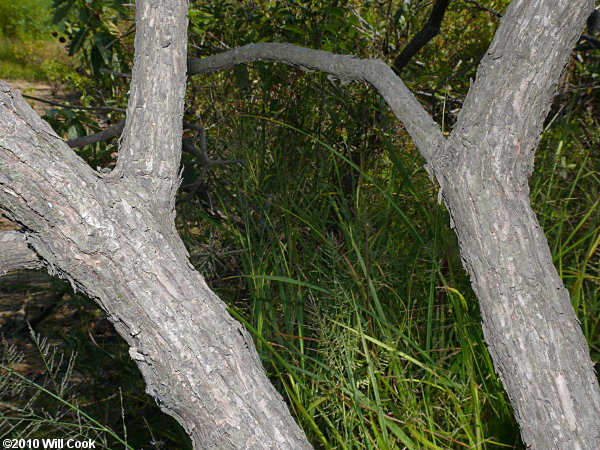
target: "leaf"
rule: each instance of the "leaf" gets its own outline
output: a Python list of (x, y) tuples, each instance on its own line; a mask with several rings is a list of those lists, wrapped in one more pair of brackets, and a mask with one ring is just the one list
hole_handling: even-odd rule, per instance
[[(57, 8), (54, 13), (52, 20), (52, 24), (55, 25), (62, 23), (66, 17), (73, 5), (73, 1), (69, 0), (63, 5)], [(60, 3), (56, 2), (55, 6)]]
[(113, 36), (109, 34), (104, 32), (99, 32), (94, 37), (94, 47), (91, 49), (96, 48), (100, 54), (105, 65), (110, 65), (112, 58), (112, 49), (106, 46), (114, 40)]
[(69, 46), (69, 51), (68, 55), (73, 56), (82, 46), (84, 42), (86, 36), (89, 30), (87, 26), (80, 29), (74, 36), (72, 41)]
[(103, 59), (102, 55), (97, 46), (93, 46), (91, 50), (90, 57), (91, 66), (95, 76), (98, 76), (100, 73), (100, 68), (102, 67)]

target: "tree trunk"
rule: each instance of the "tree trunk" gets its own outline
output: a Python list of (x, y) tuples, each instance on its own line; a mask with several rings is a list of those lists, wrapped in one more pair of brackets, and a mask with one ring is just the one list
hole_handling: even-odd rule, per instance
[(116, 170), (106, 175), (94, 171), (67, 146), (7, 84), (0, 82), (0, 204), (8, 216), (23, 226), (23, 233), (0, 233), (0, 271), (39, 264), (32, 248), (51, 273), (71, 281), (74, 288), (83, 291), (101, 305), (119, 333), (130, 346), (130, 355), (135, 360), (147, 383), (147, 389), (164, 411), (177, 419), (191, 437), (195, 448), (244, 449), (293, 449), (310, 448), (304, 435), (292, 418), (284, 402), (266, 377), (251, 338), (243, 326), (229, 315), (223, 302), (213, 294), (189, 262), (187, 252), (174, 227), (174, 206), (179, 177), (186, 64), (187, 0), (162, 1), (138, 0), (134, 68), (126, 124)]
[(530, 206), (528, 180), (533, 168), (534, 152), (560, 75), (570, 52), (592, 7), (589, 1), (521, 1), (512, 1), (482, 63), (438, 166), (435, 170), (459, 240), (463, 262), (471, 277), (473, 288), (480, 302), (485, 339), (497, 370), (514, 408), (524, 441), (531, 449), (600, 449), (600, 391), (589, 355), (589, 350), (566, 290), (553, 264), (547, 240)]

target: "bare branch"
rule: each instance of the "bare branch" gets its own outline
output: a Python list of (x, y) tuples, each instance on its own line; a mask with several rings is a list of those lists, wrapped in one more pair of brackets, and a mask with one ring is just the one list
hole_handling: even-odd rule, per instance
[[(116, 137), (120, 135), (124, 129), (125, 121), (123, 120), (110, 127), (106, 128), (106, 129), (96, 133), (66, 141), (71, 148), (79, 148)], [(183, 127), (186, 128), (203, 133), (205, 128), (184, 121)]]
[(208, 155), (206, 149), (206, 145), (205, 141), (203, 137), (201, 137), (202, 141), (202, 145), (200, 149), (191, 144), (190, 140), (185, 137), (182, 141), (182, 147), (185, 152), (191, 153), (197, 156), (199, 160), (195, 161), (187, 162), (187, 164), (198, 165), (208, 168), (215, 166), (221, 166), (241, 163), (244, 161), (237, 159), (231, 160), (211, 159)]
[(98, 70), (101, 71), (99, 72), (126, 78), (131, 78), (131, 74), (115, 71), (110, 70), (102, 68)]
[(484, 54), (482, 54), (476, 58), (470, 63), (463, 68), (454, 73), (441, 82), (433, 89), (432, 93), (434, 94), (441, 89), (451, 81), (457, 78), (462, 76), (479, 64), (484, 56)]
[(598, 49), (600, 48), (600, 40), (594, 37), (587, 34), (582, 34), (580, 38), (587, 41), (591, 44), (591, 48)]
[(22, 94), (22, 97), (63, 108), (68, 109), (72, 109), (94, 111), (109, 111), (120, 112), (124, 113), (126, 111), (121, 108), (110, 107), (106, 106), (101, 106), (89, 107), (77, 105), (70, 105), (56, 102), (24, 94)]
[(135, 32), (135, 23), (133, 23), (126, 32), (115, 38), (109, 43), (105, 46), (105, 48), (109, 48), (121, 39)]
[(93, 144), (98, 142), (105, 141), (120, 135), (123, 130), (125, 125), (125, 121), (123, 120), (114, 125), (103, 130), (97, 133), (73, 139), (66, 141), (67, 145), (72, 148), (78, 148)]
[(477, 9), (485, 11), (490, 13), (496, 17), (501, 19), (502, 15), (502, 14), (477, 2), (473, 0), (465, 0), (465, 2), (474, 5)]
[(387, 64), (377, 59), (359, 59), (352, 56), (333, 54), (329, 52), (308, 49), (289, 44), (268, 43), (248, 45), (219, 54), (200, 59), (192, 59), (188, 61), (188, 75), (214, 72), (231, 68), (237, 65), (258, 61), (277, 61), (296, 66), (308, 71), (320, 70), (341, 79), (343, 83), (354, 81), (364, 81), (370, 83), (386, 101), (397, 117), (401, 120), (428, 164), (432, 164), (437, 151), (443, 147), (445, 140), (439, 127), (402, 81)]
[(420, 49), (423, 47), (440, 32), (441, 24), (450, 1), (451, 0), (436, 0), (429, 18), (425, 25), (413, 38), (396, 58), (393, 64), (393, 68), (396, 73), (400, 74), (403, 69)]
[(16, 231), (0, 232), (0, 276), (17, 269), (35, 269), (43, 267), (43, 263), (39, 257), (28, 245), (26, 241), (26, 234)]

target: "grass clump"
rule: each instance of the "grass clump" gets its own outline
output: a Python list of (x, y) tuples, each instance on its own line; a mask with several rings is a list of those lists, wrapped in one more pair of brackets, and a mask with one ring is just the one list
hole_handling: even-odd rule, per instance
[(22, 0), (18, 1), (0, 0), (0, 78), (10, 80), (25, 80), (33, 82), (49, 81), (56, 71), (56, 65), (64, 66), (69, 64), (63, 44), (57, 41), (56, 36), (58, 35), (51, 24), (52, 8), (50, 0)]

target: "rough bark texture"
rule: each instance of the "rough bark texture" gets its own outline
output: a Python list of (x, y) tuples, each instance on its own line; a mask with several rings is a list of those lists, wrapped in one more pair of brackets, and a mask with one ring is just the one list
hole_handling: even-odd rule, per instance
[(471, 277), (473, 288), (480, 302), (486, 342), (517, 416), (525, 444), (535, 449), (600, 449), (600, 392), (587, 345), (570, 302), (569, 295), (553, 265), (546, 238), (530, 206), (528, 180), (533, 168), (533, 157), (560, 73), (591, 9), (592, 2), (585, 0), (537, 1), (512, 1), (483, 61), (447, 145), (450, 165), (435, 168), (436, 175), (444, 180), (443, 194), (457, 232), (464, 264)]
[(547, 241), (530, 206), (528, 182), (533, 166), (533, 156), (557, 81), (572, 47), (592, 6), (588, 0), (548, 2), (520, 0), (512, 3), (482, 64), (450, 139), (444, 139), (400, 81), (376, 60), (356, 60), (286, 45), (264, 44), (248, 46), (187, 64), (189, 74), (218, 70), (255, 60), (274, 60), (331, 73), (344, 80), (367, 81), (378, 90), (405, 125), (428, 164), (429, 171), (436, 177), (459, 238), (463, 260), (481, 304), (484, 332), (498, 372), (507, 390), (521, 427), (524, 440), (530, 448), (600, 449), (600, 392), (586, 343), (570, 303), (569, 296), (553, 265)]
[[(0, 236), (0, 247), (14, 250), (0, 253), (0, 270), (20, 264), (37, 264), (31, 247), (51, 271), (98, 300), (129, 345), (152, 394), (165, 411), (177, 418), (191, 435), (196, 448), (272, 448), (293, 449), (309, 447), (278, 394), (267, 381), (247, 331), (227, 314), (224, 306), (188, 262), (188, 255), (174, 228), (174, 196), (179, 168), (185, 63), (185, 0), (139, 0), (135, 66), (125, 129), (117, 167), (109, 176), (97, 173), (76, 156), (6, 83), (0, 84), (0, 206), (24, 226), (25, 233)], [(276, 60), (330, 73), (344, 80), (366, 80), (378, 90), (409, 131), (436, 179), (458, 235), (462, 257), (481, 305), (485, 336), (497, 369), (512, 402), (527, 446), (537, 449), (600, 449), (600, 391), (582, 334), (567, 293), (552, 263), (549, 247), (529, 204), (527, 181), (533, 167), (533, 154), (557, 79), (593, 5), (589, 0), (514, 0), (484, 60), (452, 134), (447, 139), (391, 69), (379, 60), (363, 60), (280, 44), (252, 45), (188, 64), (189, 74), (219, 70), (257, 60)]]
[(0, 263), (0, 276), (17, 269), (34, 269), (41, 268), (43, 265), (37, 254), (27, 244), (24, 234), (17, 231), (0, 233), (0, 248), (3, 253)]
[(70, 280), (74, 287), (98, 301), (119, 333), (131, 345), (130, 355), (136, 361), (147, 383), (147, 389), (164, 411), (176, 417), (190, 435), (196, 448), (242, 449), (309, 448), (305, 437), (292, 418), (284, 402), (265, 376), (251, 338), (245, 329), (227, 313), (225, 305), (209, 289), (203, 279), (188, 262), (188, 254), (174, 227), (174, 205), (181, 151), (182, 120), (185, 85), (187, 2), (183, 0), (162, 1), (137, 0), (136, 56), (124, 137), (116, 169), (109, 176), (95, 172), (68, 147), (7, 83), (0, 82), (0, 206), (24, 226), (25, 233), (0, 234), (0, 272), (16, 267), (18, 257), (22, 267), (34, 259), (28, 249), (33, 248), (53, 274)]

